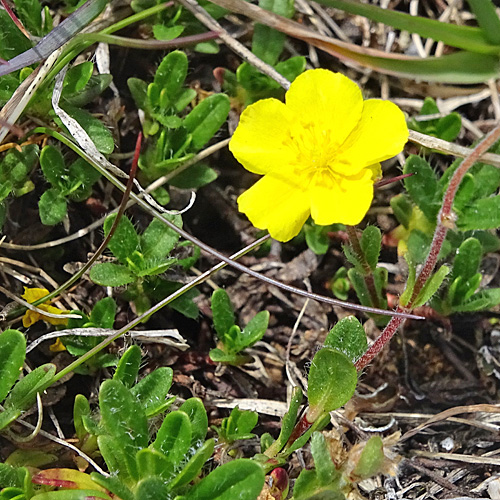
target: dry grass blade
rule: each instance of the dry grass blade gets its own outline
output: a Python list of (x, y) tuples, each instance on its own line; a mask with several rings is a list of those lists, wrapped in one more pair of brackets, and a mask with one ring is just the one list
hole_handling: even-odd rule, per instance
[(444, 411), (434, 416), (427, 421), (421, 424), (415, 428), (407, 432), (401, 437), (400, 441), (403, 441), (417, 434), (424, 429), (432, 425), (443, 421), (455, 415), (463, 413), (475, 413), (479, 412), (490, 413), (500, 413), (500, 405), (486, 404), (480, 404), (476, 405), (471, 405), (454, 407)]

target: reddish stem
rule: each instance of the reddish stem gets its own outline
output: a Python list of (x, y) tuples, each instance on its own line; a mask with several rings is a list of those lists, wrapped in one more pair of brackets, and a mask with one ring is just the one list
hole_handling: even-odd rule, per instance
[[(410, 299), (406, 305), (397, 307), (397, 312), (411, 313), (415, 301), (425, 284), (432, 274), (436, 265), (440, 251), (448, 230), (453, 228), (456, 217), (452, 209), (455, 196), (466, 173), (480, 158), (486, 152), (500, 139), (500, 125), (496, 126), (470, 153), (456, 170), (451, 179), (443, 198), (443, 202), (437, 218), (437, 224), (429, 253), (423, 267), (418, 276)], [(379, 337), (374, 341), (362, 357), (355, 364), (358, 371), (366, 367), (391, 339), (405, 319), (401, 317), (392, 317), (390, 321)]]
[(285, 449), (289, 448), (296, 440), (310, 428), (313, 422), (309, 422), (307, 418), (307, 414), (305, 414), (295, 426), (285, 446)]

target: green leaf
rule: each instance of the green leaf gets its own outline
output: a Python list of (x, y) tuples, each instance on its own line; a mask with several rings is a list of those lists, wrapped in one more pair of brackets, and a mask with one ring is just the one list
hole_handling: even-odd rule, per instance
[(18, 418), (21, 416), (22, 412), (20, 409), (12, 408), (11, 409), (7, 409), (1, 412), (0, 413), (0, 430), (4, 429)]
[(73, 420), (76, 434), (81, 444), (88, 433), (83, 423), (83, 417), (91, 417), (91, 411), (89, 402), (87, 398), (81, 394), (77, 394), (75, 397), (73, 409)]
[(69, 173), (70, 183), (72, 184), (70, 196), (73, 201), (85, 201), (92, 193), (92, 186), (100, 179), (101, 175), (93, 166), (81, 158), (79, 158), (69, 166)]
[(436, 136), (441, 139), (447, 141), (454, 141), (457, 137), (461, 131), (462, 123), (461, 115), (455, 112), (453, 112), (446, 116), (440, 118), (437, 123), (436, 128)]
[(404, 174), (414, 174), (404, 179), (404, 185), (410, 196), (415, 203), (430, 221), (435, 221), (440, 207), (440, 199), (436, 174), (424, 158), (414, 155), (410, 155), (405, 164), (403, 171)]
[[(148, 445), (148, 429), (146, 416), (141, 406), (133, 397), (130, 391), (118, 380), (105, 380), (100, 387), (99, 396), (99, 403), (101, 415), (101, 425), (106, 434), (112, 441), (121, 462), (126, 464), (128, 473), (134, 480), (138, 478), (137, 464), (135, 458), (137, 452)], [(102, 442), (103, 436), (99, 436), (98, 441), (100, 449)]]
[(489, 43), (496, 45), (500, 45), (500, 20), (497, 14), (494, 3), (490, 0), (467, 0), (476, 17), (478, 23), (483, 32), (485, 37)]
[(215, 444), (214, 439), (210, 439), (202, 444), (195, 453), (176, 475), (170, 483), (169, 485), (171, 489), (178, 488), (186, 485), (196, 478), (200, 473), (203, 466), (209, 460), (213, 453)]
[(112, 75), (108, 74), (99, 74), (90, 77), (90, 79), (84, 88), (72, 94), (62, 94), (64, 101), (75, 107), (82, 107), (92, 102), (106, 90), (110, 85), (113, 79)]
[(456, 222), (457, 226), (461, 231), (487, 229), (494, 229), (500, 226), (500, 196), (493, 196), (495, 197), (484, 198), (477, 200), (466, 207), (458, 214), (458, 218)]
[(26, 341), (25, 337), (20, 331), (9, 329), (0, 334), (0, 358), (2, 361), (0, 365), (0, 402), (4, 400), (10, 390), (20, 375), (26, 354)]
[(143, 479), (139, 482), (136, 488), (135, 495), (136, 500), (152, 500), (165, 499), (169, 498), (168, 493), (168, 487), (164, 480), (158, 477), (151, 477)]
[(473, 277), (478, 272), (483, 253), (482, 245), (476, 238), (472, 237), (466, 239), (457, 250), (456, 253), (451, 275), (451, 281), (460, 276), (466, 279)]
[(500, 303), (500, 288), (495, 288), (491, 289), (482, 290), (474, 294), (470, 299), (463, 303), (455, 306), (453, 306), (453, 311), (460, 313), (473, 312), (488, 309), (497, 305)]
[(122, 500), (135, 500), (135, 497), (131, 491), (123, 482), (119, 477), (115, 476), (105, 477), (95, 472), (91, 472), (91, 479), (97, 484), (105, 488), (116, 496)]
[(192, 489), (186, 494), (186, 500), (234, 500), (236, 497), (239, 500), (255, 500), (261, 491), (264, 484), (264, 480), (265, 476), (262, 467), (255, 462), (247, 459), (238, 459), (218, 467), (201, 481)]
[(247, 410), (241, 410), (237, 407), (234, 407), (230, 415), (227, 419), (223, 419), (223, 430), (225, 427), (226, 437), (229, 441), (234, 441), (238, 439), (246, 439), (253, 436), (252, 431), (257, 424), (258, 420), (258, 414), (255, 412)]
[(37, 0), (14, 0), (14, 3), (17, 15), (24, 26), (31, 35), (38, 36), (43, 36), (42, 27), (42, 10), (40, 2)]
[(139, 403), (143, 409), (147, 417), (149, 418), (157, 414), (164, 409), (167, 403), (166, 399), (172, 383), (173, 373), (172, 369), (168, 367), (159, 367), (142, 379), (130, 389), (132, 395)]
[[(146, 291), (147, 295), (159, 301), (178, 290), (183, 284), (163, 279), (151, 279), (144, 283), (143, 284)], [(196, 289), (191, 289), (180, 296), (173, 301), (169, 303), (169, 307), (179, 312), (189, 318), (196, 319), (200, 313), (198, 307), (192, 300), (200, 294)]]
[(307, 245), (316, 255), (324, 255), (328, 250), (330, 241), (327, 233), (328, 232), (324, 230), (329, 226), (321, 226), (314, 224), (305, 224), (304, 227), (304, 232)]
[(313, 432), (311, 439), (311, 452), (313, 456), (318, 481), (320, 485), (325, 486), (335, 482), (339, 482), (340, 474), (336, 469), (334, 464), (332, 461), (325, 438), (320, 432)]
[(56, 371), (56, 365), (48, 363), (38, 367), (19, 380), (10, 393), (4, 403), (5, 410), (25, 410), (31, 407), (35, 401), (37, 393), (42, 391), (48, 387)]
[(366, 334), (362, 325), (355, 316), (349, 316), (340, 320), (330, 331), (325, 339), (324, 346), (334, 349), (343, 353), (353, 362), (363, 355), (368, 346)]
[(129, 448), (125, 449), (122, 443), (118, 442), (115, 437), (105, 434), (97, 435), (97, 442), (99, 450), (105, 462), (110, 473), (120, 478), (120, 479), (125, 485), (130, 486), (136, 482), (138, 478), (137, 464), (134, 455), (128, 455)]
[(162, 40), (166, 40), (164, 41), (172, 40), (176, 38), (181, 35), (185, 28), (185, 27), (181, 25), (177, 25), (169, 27), (161, 24), (154, 24), (153, 27), (153, 34), (156, 40)]
[(226, 291), (222, 289), (218, 289), (212, 294), (211, 301), (211, 310), (212, 308), (214, 327), (220, 339), (223, 337), (235, 323), (235, 318), (232, 304)]
[(191, 446), (192, 430), (192, 426), (189, 418), (187, 414), (181, 411), (175, 411), (166, 416), (158, 432), (155, 440), (151, 446), (153, 449), (163, 453), (174, 466), (179, 465), (185, 457)]
[(240, 337), (241, 341), (240, 346), (240, 350), (242, 350), (253, 345), (258, 341), (262, 339), (267, 329), (269, 321), (270, 316), (268, 311), (261, 311), (251, 319), (241, 333)]
[(181, 51), (173, 51), (164, 58), (160, 64), (155, 74), (154, 82), (160, 89), (165, 89), (168, 100), (165, 104), (168, 105), (172, 105), (175, 99), (180, 92), (184, 84), (187, 75), (188, 65), (188, 60), (186, 54)]
[(443, 282), (445, 278), (448, 274), (450, 270), (448, 266), (443, 265), (431, 278), (427, 280), (427, 281), (413, 303), (413, 307), (419, 307), (425, 304), (437, 291)]
[(371, 269), (373, 270), (377, 267), (381, 246), (381, 240), (382, 238), (380, 229), (375, 226), (368, 226), (363, 232), (360, 242), (363, 253)]
[(208, 41), (206, 42), (200, 42), (195, 45), (194, 50), (201, 53), (206, 54), (218, 54), (219, 52), (219, 48), (218, 44), (214, 41)]
[(169, 462), (163, 453), (147, 448), (146, 448), (139, 451), (136, 456), (140, 479), (155, 476), (160, 477), (163, 479), (169, 479), (174, 472), (173, 464)]
[(88, 60), (84, 62), (73, 66), (68, 70), (64, 80), (63, 97), (80, 92), (87, 84), (92, 76), (94, 68), (94, 64)]
[[(108, 245), (108, 247), (113, 254), (121, 263), (126, 264), (128, 259), (139, 247), (139, 238), (131, 221), (126, 216), (122, 216)], [(116, 214), (111, 214), (106, 219), (104, 223), (104, 232), (107, 237), (116, 218)]]
[(67, 202), (65, 197), (55, 188), (51, 188), (44, 192), (41, 197), (38, 204), (40, 218), (43, 225), (55, 225), (62, 221), (66, 215), (67, 211)]
[(0, 57), (6, 60), (8, 60), (31, 48), (31, 43), (17, 27), (12, 20), (7, 12), (3, 8), (0, 12)]
[(89, 318), (93, 325), (101, 328), (112, 329), (114, 324), (117, 308), (116, 303), (112, 297), (105, 297), (96, 303), (93, 308)]
[(385, 459), (382, 440), (380, 436), (372, 436), (366, 443), (356, 466), (353, 472), (354, 475), (361, 479), (365, 479), (377, 475), (380, 471)]
[[(140, 246), (145, 259), (162, 259), (170, 253), (175, 247), (180, 237), (178, 233), (164, 224), (163, 222), (157, 219), (153, 219), (140, 238)], [(164, 214), (164, 216), (178, 227), (182, 228), (182, 219), (180, 215), (174, 215)]]
[(275, 68), (279, 73), (290, 81), (294, 81), (296, 77), (300, 75), (305, 69), (307, 64), (306, 58), (302, 56), (296, 56), (288, 59), (277, 64)]
[(272, 458), (278, 454), (285, 445), (290, 437), (292, 433), (297, 420), (297, 415), (303, 399), (303, 395), (302, 390), (298, 387), (294, 387), (291, 398), (289, 408), (283, 417), (281, 425), (280, 433), (276, 441), (269, 446), (267, 450), (263, 450), (268, 457)]
[(221, 363), (233, 366), (240, 366), (244, 364), (249, 363), (252, 359), (251, 357), (243, 354), (237, 354), (234, 352), (226, 352), (218, 348), (214, 348), (209, 351), (209, 356), (211, 360), (215, 363)]
[(109, 286), (113, 287), (122, 286), (134, 282), (136, 278), (135, 274), (126, 267), (122, 265), (106, 262), (108, 263), (98, 263), (93, 266), (90, 271), (90, 278), (93, 282), (102, 286)]
[(187, 414), (191, 423), (192, 435), (192, 445), (197, 446), (204, 440), (208, 431), (208, 419), (206, 411), (202, 401), (198, 398), (190, 398), (183, 403), (178, 410)]
[[(254, 32), (252, 40), (252, 52), (259, 58), (269, 65), (276, 65), (283, 49), (286, 38), (285, 34), (264, 25), (257, 23), (254, 27)], [(287, 18), (293, 17), (294, 11), (294, 2), (290, 0), (259, 0), (259, 6), (264, 9), (270, 11)]]
[(19, 86), (19, 78), (11, 74), (0, 77), (0, 105), (3, 106), (12, 96), (14, 92)]
[(335, 297), (341, 300), (347, 300), (350, 288), (351, 288), (349, 280), (347, 278), (347, 268), (343, 267), (338, 268), (334, 275), (330, 281), (330, 287)]
[(208, 97), (198, 104), (184, 119), (183, 124), (192, 137), (192, 146), (196, 152), (203, 147), (214, 135), (219, 129), (225, 121), (228, 115), (230, 108), (229, 98), (223, 94), (215, 94)]
[(366, 17), (371, 20), (389, 25), (397, 29), (409, 31), (411, 33), (417, 33), (423, 37), (443, 42), (448, 45), (481, 53), (492, 54), (498, 53), (498, 47), (489, 43), (482, 29), (444, 23), (440, 21), (407, 14), (390, 9), (385, 9), (372, 5), (362, 4), (352, 0), (320, 0), (320, 4), (340, 9), (350, 13)]
[(138, 108), (144, 110), (148, 109), (147, 83), (140, 79), (131, 77), (127, 80), (127, 84), (131, 94), (137, 107)]
[(310, 407), (307, 414), (307, 418), (309, 422), (313, 422), (319, 418), (322, 414), (335, 410), (344, 405), (353, 396), (357, 382), (357, 372), (351, 360), (344, 354), (329, 348), (323, 348), (314, 356), (308, 378), (308, 397)]
[[(65, 103), (60, 106), (73, 118), (74, 118), (87, 133), (94, 143), (99, 152), (106, 154), (111, 154), (114, 149), (114, 140), (112, 135), (108, 128), (98, 119), (93, 116), (87, 111), (81, 108)], [(58, 118), (56, 118), (56, 122), (62, 124)]]
[(136, 345), (131, 345), (125, 352), (120, 359), (112, 379), (121, 382), (125, 387), (130, 389), (134, 383), (138, 375), (142, 355), (140, 347)]
[(40, 156), (40, 165), (43, 173), (48, 182), (53, 186), (61, 190), (65, 188), (67, 184), (67, 174), (68, 174), (63, 157), (59, 149), (51, 145), (47, 145), (42, 150)]
[(196, 189), (206, 185), (214, 181), (218, 177), (216, 171), (204, 164), (198, 163), (175, 175), (169, 182), (170, 185), (182, 189)]

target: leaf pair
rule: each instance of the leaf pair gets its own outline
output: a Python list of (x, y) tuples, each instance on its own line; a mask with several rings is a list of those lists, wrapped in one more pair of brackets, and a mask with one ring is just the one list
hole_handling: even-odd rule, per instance
[[(142, 278), (163, 273), (178, 261), (175, 258), (166, 258), (175, 247), (179, 238), (178, 233), (154, 218), (142, 235), (138, 235), (131, 221), (124, 215), (120, 220), (108, 245), (109, 249), (120, 263), (113, 263), (109, 262), (96, 264), (90, 271), (90, 277), (95, 283), (105, 286), (121, 286), (132, 283)], [(117, 215), (109, 215), (104, 224), (104, 233), (108, 234)], [(182, 220), (179, 215), (168, 216), (176, 225), (181, 226)]]
[(242, 364), (249, 361), (249, 357), (244, 355), (240, 354), (244, 349), (252, 346), (264, 336), (269, 322), (269, 313), (265, 311), (260, 312), (254, 316), (242, 331), (235, 323), (235, 318), (232, 304), (226, 290), (220, 289), (214, 292), (212, 296), (211, 303), (214, 325), (216, 331), (219, 339), (218, 347), (210, 351), (209, 355), (212, 361), (234, 365)]

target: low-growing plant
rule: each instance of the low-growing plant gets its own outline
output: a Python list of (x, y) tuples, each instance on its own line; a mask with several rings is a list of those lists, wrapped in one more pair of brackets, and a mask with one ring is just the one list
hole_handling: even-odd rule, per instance
[[(67, 329), (90, 328), (99, 328), (105, 330), (113, 328), (117, 308), (116, 303), (112, 297), (105, 297), (95, 304), (89, 316), (77, 311), (81, 315), (81, 319), (69, 319), (67, 325)], [(105, 335), (101, 336), (85, 336), (74, 335), (59, 338), (62, 344), (70, 354), (77, 357), (81, 356), (96, 346), (103, 340)], [(117, 356), (113, 354), (104, 352), (100, 352), (75, 369), (75, 373), (84, 374), (92, 374), (101, 368), (115, 366), (118, 360)]]
[[(277, 440), (265, 433), (261, 438), (261, 453), (253, 455), (253, 460), (239, 458), (218, 466), (207, 474), (206, 465), (214, 452), (216, 441), (208, 437), (208, 416), (200, 399), (190, 398), (165, 415), (176, 399), (167, 395), (171, 387), (173, 372), (169, 367), (159, 367), (138, 381), (142, 350), (137, 346), (131, 346), (121, 357), (112, 379), (106, 380), (100, 385), (98, 412), (93, 410), (88, 400), (82, 394), (76, 397), (74, 407), (74, 423), (80, 449), (95, 458), (101, 455), (111, 475), (94, 472), (90, 474), (65, 468), (48, 469), (30, 474), (26, 468), (0, 463), (1, 498), (46, 500), (69, 499), (87, 497), (130, 500), (168, 498), (187, 499), (225, 499), (229, 493), (245, 500), (255, 500), (263, 488), (265, 474), (285, 463), (290, 454), (304, 446), (312, 435), (311, 447), (316, 469), (302, 472), (294, 489), (294, 498), (311, 498), (311, 492), (332, 491), (341, 499), (360, 480), (381, 472), (384, 459), (381, 439), (372, 438), (363, 448), (351, 454), (353, 458), (340, 464), (332, 464), (323, 435), (317, 432), (329, 422), (329, 412), (344, 404), (353, 394), (358, 379), (353, 362), (366, 350), (366, 336), (360, 323), (353, 317), (348, 317), (338, 323), (328, 335), (324, 347), (314, 356), (308, 378), (308, 409), (299, 420), (298, 414), (302, 401), (302, 391), (296, 387)], [(36, 393), (48, 385), (54, 372), (39, 367), (15, 386), (5, 401), (2, 416), (18, 417), (21, 408), (27, 408), (33, 403)], [(236, 408), (215, 429), (220, 444), (234, 445), (235, 441), (254, 437), (253, 431), (258, 419), (257, 413)], [(3, 398), (7, 394), (24, 360), (25, 347), (23, 334), (9, 329), (0, 336), (0, 351), (8, 362), (8, 369), (3, 368)], [(110, 309), (99, 305), (93, 316), (110, 316)], [(289, 486), (286, 481), (278, 487), (283, 491)], [(277, 478), (283, 474), (279, 470), (272, 477)], [(77, 462), (81, 467), (84, 462), (78, 457)]]
[[(242, 106), (250, 105), (260, 99), (271, 97), (282, 98), (283, 90), (277, 82), (261, 72), (254, 66), (245, 61), (237, 69), (235, 74), (225, 68), (221, 73), (224, 90), (239, 100)], [(262, 61), (271, 66), (288, 80), (292, 81), (303, 72), (306, 66), (306, 59), (302, 56), (297, 56), (281, 61), (280, 60), (285, 46), (286, 36), (280, 32), (262, 24), (256, 24), (253, 32), (251, 51)], [(286, 18), (291, 18), (295, 11), (294, 2), (289, 0), (260, 0), (258, 5), (262, 8), (280, 15)]]
[[(131, 221), (124, 215), (120, 220), (110, 241), (108, 247), (111, 252), (118, 262), (104, 262), (94, 265), (90, 272), (90, 278), (96, 283), (104, 286), (119, 287), (127, 285), (126, 297), (134, 303), (137, 311), (141, 314), (151, 307), (151, 299), (161, 300), (180, 286), (177, 282), (168, 280), (158, 276), (164, 273), (175, 265), (190, 267), (197, 258), (196, 250), (192, 256), (179, 259), (170, 255), (177, 245), (180, 236), (172, 229), (167, 227), (160, 221), (154, 219), (141, 235), (137, 233)], [(190, 317), (197, 317), (198, 310), (191, 300), (196, 294), (194, 289), (170, 304), (171, 307)], [(104, 231), (108, 235), (116, 216), (111, 214), (104, 223)], [(178, 226), (182, 225), (181, 215), (167, 215), (166, 217)]]
[(250, 361), (252, 357), (242, 352), (245, 349), (252, 346), (264, 336), (269, 322), (269, 314), (266, 310), (256, 314), (249, 322), (243, 330), (235, 324), (235, 317), (232, 304), (226, 291), (222, 289), (218, 289), (212, 295), (211, 304), (214, 326), (219, 340), (215, 349), (210, 350), (209, 355), (212, 361), (232, 365), (240, 365)]
[[(224, 123), (229, 113), (230, 105), (228, 97), (223, 94), (214, 94), (194, 103), (197, 94), (195, 90), (184, 86), (188, 70), (188, 59), (183, 51), (173, 51), (162, 60), (155, 74), (153, 82), (149, 83), (137, 78), (130, 78), (127, 83), (137, 106), (144, 113), (143, 126), (144, 135), (149, 138), (148, 144), (139, 161), (142, 177), (147, 181), (151, 181), (174, 170), (205, 146)], [(172, 178), (169, 182), (172, 186), (183, 188), (196, 188), (213, 181), (217, 176), (214, 170), (203, 164), (196, 164)], [(154, 193), (160, 203), (167, 204), (169, 198), (167, 192), (163, 189)], [(186, 108), (191, 104), (191, 110), (186, 115)]]

